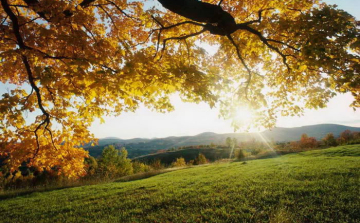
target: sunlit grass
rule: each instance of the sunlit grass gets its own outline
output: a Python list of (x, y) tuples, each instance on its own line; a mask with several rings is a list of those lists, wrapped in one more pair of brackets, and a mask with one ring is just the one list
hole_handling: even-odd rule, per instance
[(38, 193), (0, 201), (0, 217), (2, 222), (360, 222), (360, 145), (354, 145), (282, 156), (277, 158), (247, 161), (247, 163), (235, 162), (230, 164), (222, 163), (185, 169), (162, 174), (145, 179), (128, 182), (119, 182)]

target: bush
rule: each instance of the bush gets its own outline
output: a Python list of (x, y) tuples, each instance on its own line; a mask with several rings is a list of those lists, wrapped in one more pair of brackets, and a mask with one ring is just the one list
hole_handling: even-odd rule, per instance
[(245, 156), (246, 158), (244, 151), (242, 149), (239, 149), (235, 150), (235, 157), (237, 160), (241, 160), (245, 159)]
[(329, 133), (322, 139), (326, 146), (337, 146), (338, 144), (333, 134), (334, 133)]
[(97, 161), (94, 157), (90, 156), (91, 157), (86, 158), (84, 162), (85, 162), (85, 169), (86, 167), (87, 176), (90, 176), (95, 175), (95, 174), (98, 169), (98, 165)]
[(184, 158), (182, 157), (178, 158), (170, 165), (173, 167), (179, 167), (186, 166), (186, 162)]
[(152, 169), (153, 168), (155, 170), (159, 170), (164, 168), (164, 165), (162, 164), (160, 159), (158, 159), (154, 160), (150, 165)]
[(206, 159), (205, 155), (204, 155), (201, 153), (199, 153), (198, 157), (195, 159), (194, 164), (195, 165), (199, 165), (208, 163), (207, 159)]
[(151, 170), (151, 167), (150, 166), (145, 164), (138, 161), (134, 161), (133, 163), (132, 161), (133, 172), (136, 173), (142, 173), (147, 172)]
[(314, 148), (318, 147), (318, 143), (316, 139), (313, 137), (308, 137), (307, 134), (303, 134), (301, 137), (300, 142), (300, 146), (302, 149), (309, 148)]

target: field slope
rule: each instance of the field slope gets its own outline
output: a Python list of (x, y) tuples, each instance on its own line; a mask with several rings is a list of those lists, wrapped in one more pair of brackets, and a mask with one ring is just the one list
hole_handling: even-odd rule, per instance
[(249, 161), (245, 164), (238, 162), (227, 164), (216, 164), (185, 169), (159, 175), (146, 179), (122, 183), (114, 183), (65, 189), (27, 195), (0, 201), (0, 222), (360, 222), (360, 145), (354, 145), (288, 155), (276, 158)]

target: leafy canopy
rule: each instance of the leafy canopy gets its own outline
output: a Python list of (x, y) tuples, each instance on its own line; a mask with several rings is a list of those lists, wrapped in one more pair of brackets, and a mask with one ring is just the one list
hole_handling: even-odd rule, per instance
[[(257, 112), (255, 123), (267, 127), (274, 126), (277, 114), (288, 115), (301, 114), (304, 107), (311, 108), (324, 107), (330, 98), (338, 92), (351, 92), (355, 97), (353, 107), (360, 106), (359, 82), (360, 52), (359, 23), (348, 13), (314, 0), (244, 0), (240, 1), (190, 0), (160, 0), (156, 1), (132, 0), (0, 0), (0, 82), (13, 84), (19, 87), (1, 96), (0, 102), (0, 154), (13, 171), (25, 161), (29, 166), (50, 169), (57, 165), (63, 174), (73, 177), (83, 174), (85, 152), (81, 146), (94, 140), (88, 128), (96, 118), (102, 119), (103, 115), (118, 115), (125, 111), (134, 111), (141, 104), (161, 112), (173, 110), (168, 96), (177, 91), (184, 100), (195, 102), (205, 101), (211, 106), (221, 106), (221, 114), (226, 118), (232, 118), (238, 106), (247, 106)], [(216, 49), (215, 55), (210, 55), (203, 47), (207, 44)], [(25, 119), (29, 111), (37, 116), (31, 123)]]

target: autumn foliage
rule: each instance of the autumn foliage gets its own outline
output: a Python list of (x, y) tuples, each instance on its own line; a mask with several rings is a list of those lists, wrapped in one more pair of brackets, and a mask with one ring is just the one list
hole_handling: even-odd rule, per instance
[[(74, 178), (84, 174), (84, 159), (89, 155), (82, 148), (85, 144), (97, 142), (88, 129), (93, 121), (107, 115), (119, 115), (125, 111), (134, 111), (141, 104), (158, 111), (169, 111), (173, 109), (168, 96), (176, 91), (184, 100), (196, 102), (205, 101), (211, 106), (221, 106), (221, 115), (231, 119), (237, 107), (248, 104), (258, 111), (255, 123), (268, 127), (274, 126), (277, 114), (288, 115), (301, 114), (304, 107), (311, 108), (324, 107), (330, 98), (338, 92), (351, 92), (355, 98), (353, 106), (357, 108), (360, 104), (359, 84), (360, 80), (359, 52), (360, 48), (359, 28), (351, 15), (332, 6), (328, 6), (315, 0), (264, 0), (224, 1), (216, 2), (211, 0), (201, 1), (194, 0), (178, 1), (161, 0), (153, 7), (141, 0), (130, 1), (120, 0), (1, 0), (0, 15), (0, 82), (11, 84), (16, 87), (0, 97), (0, 156), (13, 172), (23, 163), (40, 170), (58, 168), (60, 173)], [(182, 11), (180, 2), (196, 6), (199, 10)], [(213, 56), (204, 49), (205, 44), (217, 49)], [(208, 14), (213, 10), (219, 14)], [(32, 118), (26, 118), (29, 113)]]

